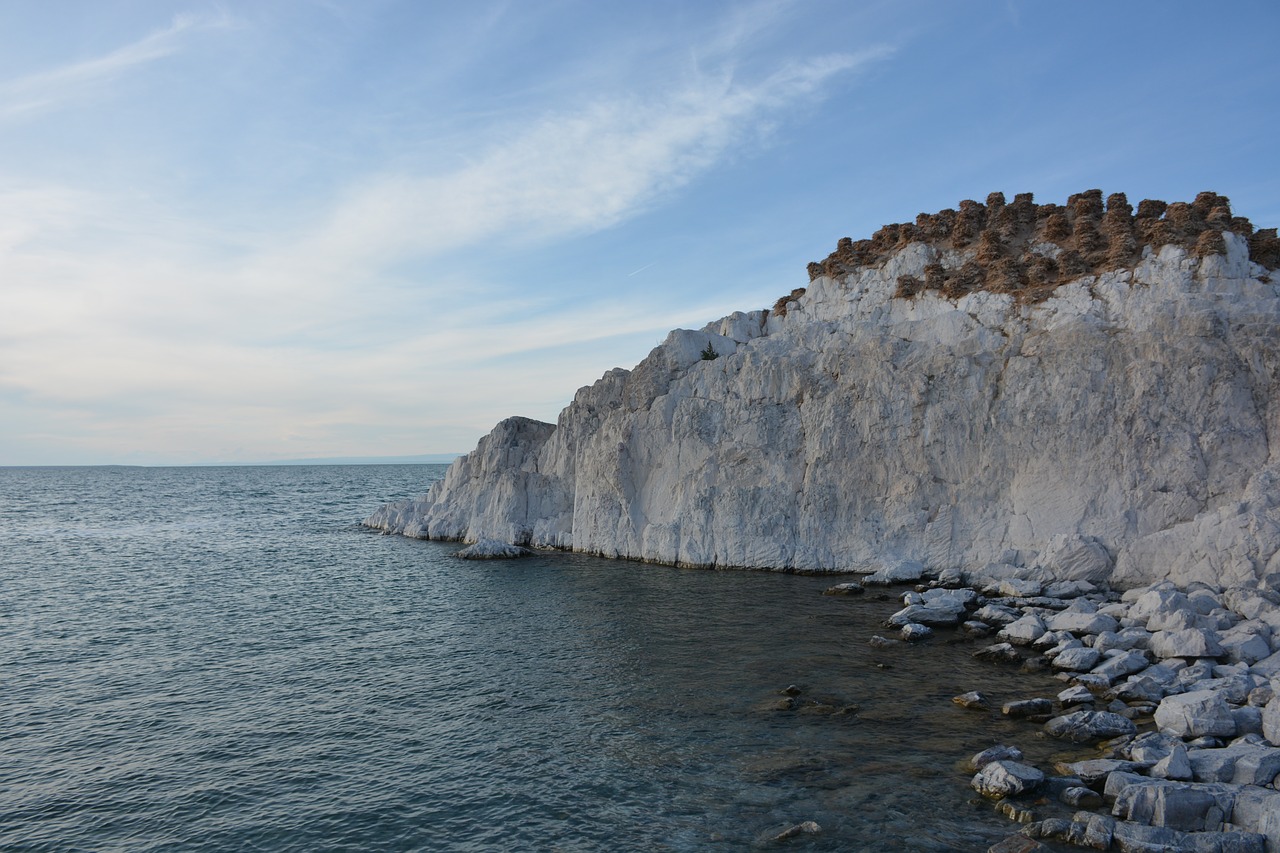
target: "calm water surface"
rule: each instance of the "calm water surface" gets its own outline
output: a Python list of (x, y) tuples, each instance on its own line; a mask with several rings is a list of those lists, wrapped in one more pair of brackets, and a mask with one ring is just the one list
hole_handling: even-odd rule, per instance
[[(319, 466), (315, 467), (0, 469), (0, 848), (7, 850), (749, 850), (792, 823), (814, 819), (823, 834), (785, 842), (788, 850), (981, 850), (1017, 828), (972, 798), (958, 761), (995, 742), (1014, 742), (1043, 759), (1054, 750), (1029, 727), (958, 709), (949, 698), (979, 686), (997, 700), (1047, 694), (1061, 684), (976, 663), (944, 635), (922, 647), (874, 651), (866, 643), (895, 602), (821, 597), (830, 579), (769, 574), (690, 571), (551, 553), (513, 562), (473, 563), (452, 557), (459, 546), (378, 535), (357, 524), (381, 502), (421, 493), (442, 466)], [(781, 688), (793, 683), (860, 713), (831, 717), (771, 711)]]

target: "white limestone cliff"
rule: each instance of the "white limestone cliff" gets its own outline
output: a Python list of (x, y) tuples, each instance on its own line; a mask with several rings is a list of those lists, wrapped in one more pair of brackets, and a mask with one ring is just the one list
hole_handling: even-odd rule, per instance
[[(1239, 234), (1223, 231), (1225, 253), (1199, 256), (1176, 244), (1143, 249), (1137, 265), (1071, 280), (1039, 304), (983, 289), (950, 300), (934, 290), (895, 298), (900, 276), (922, 276), (931, 262), (956, 270), (973, 253), (914, 241), (881, 262), (839, 277), (819, 275), (785, 312), (734, 314), (697, 331), (676, 330), (632, 371), (615, 369), (579, 392), (554, 426), (520, 418), (506, 419), (422, 498), (382, 507), (365, 524), (416, 537), (474, 541), (481, 538), (687, 566), (866, 572), (901, 560), (1008, 576), (1061, 580), (1087, 579), (1131, 587), (1164, 578), (1226, 587), (1280, 571), (1280, 291)], [(720, 357), (703, 359), (708, 344)]]

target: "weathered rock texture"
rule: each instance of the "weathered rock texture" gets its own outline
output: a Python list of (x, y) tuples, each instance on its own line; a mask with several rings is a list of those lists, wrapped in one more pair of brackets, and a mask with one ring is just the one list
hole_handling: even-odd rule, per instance
[(617, 368), (579, 392), (554, 426), (515, 417), (503, 422), (421, 499), (385, 506), (365, 524), (413, 536), (473, 541), (482, 538), (689, 566), (868, 571), (914, 559), (931, 569), (980, 569), (995, 576), (1103, 580), (1127, 587), (1163, 578), (1226, 587), (1280, 571), (1280, 294), (1269, 273), (1280, 261), (1275, 230), (1256, 231), (1219, 196), (1204, 192), (1191, 204), (1143, 201), (1133, 215), (1124, 195), (1089, 191), (1072, 197), (1065, 207), (992, 197), (879, 231), (870, 241), (845, 241), (772, 311), (733, 314), (698, 331), (676, 330), (631, 372)]

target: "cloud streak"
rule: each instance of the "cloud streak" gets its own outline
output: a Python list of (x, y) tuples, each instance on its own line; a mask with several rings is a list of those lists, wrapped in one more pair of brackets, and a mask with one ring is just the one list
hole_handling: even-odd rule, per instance
[(6, 81), (0, 81), (0, 121), (21, 119), (90, 95), (120, 76), (178, 52), (185, 38), (196, 31), (225, 28), (232, 24), (228, 16), (204, 17), (192, 15), (176, 15), (168, 26), (104, 55)]
[(860, 53), (830, 55), (790, 64), (757, 83), (737, 83), (729, 73), (707, 77), (654, 98), (602, 100), (578, 111), (549, 114), (507, 141), (492, 146), (462, 168), (445, 174), (394, 174), (375, 177), (345, 194), (326, 224), (300, 249), (307, 257), (323, 258), (329, 267), (409, 255), (429, 255), (472, 245), (497, 236), (520, 241), (537, 241), (606, 229), (681, 188), (719, 162), (730, 149), (750, 138), (769, 115), (816, 94), (832, 78), (893, 55), (890, 47), (877, 47)]

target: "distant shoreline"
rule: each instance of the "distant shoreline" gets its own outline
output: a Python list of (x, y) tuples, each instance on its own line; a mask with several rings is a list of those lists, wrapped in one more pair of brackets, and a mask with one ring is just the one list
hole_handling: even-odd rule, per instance
[(150, 464), (132, 463), (40, 464), (14, 465), (0, 465), (0, 469), (91, 468), (198, 468), (221, 467), (271, 467), (296, 466), (353, 465), (449, 464), (464, 454), (428, 454), (415, 456), (359, 457), (312, 458), (269, 461), (177, 463), (172, 464), (158, 463)]
[(425, 454), (413, 456), (346, 457), (316, 458), (309, 458), (250, 463), (224, 463), (229, 464), (278, 466), (283, 465), (360, 465), (383, 464), (448, 464), (465, 454), (459, 453), (446, 453), (442, 454)]

